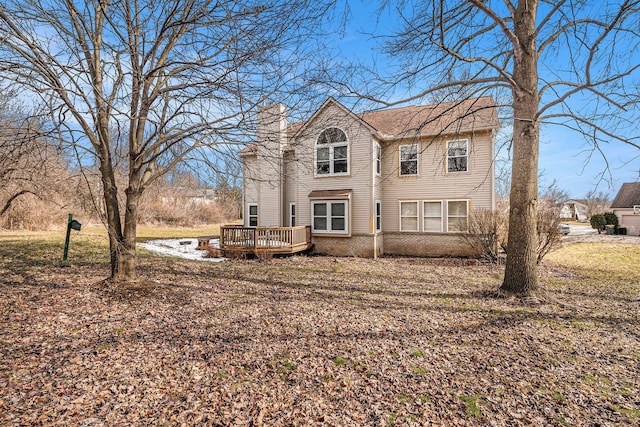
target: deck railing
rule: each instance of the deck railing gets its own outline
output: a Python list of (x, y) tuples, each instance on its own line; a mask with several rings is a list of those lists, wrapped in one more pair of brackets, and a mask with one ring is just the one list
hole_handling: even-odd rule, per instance
[(309, 247), (311, 238), (311, 231), (309, 226), (284, 227), (246, 227), (233, 225), (231, 226), (222, 226), (220, 236), (220, 248), (223, 250), (237, 249), (246, 251), (267, 250), (275, 252), (294, 252), (304, 250)]

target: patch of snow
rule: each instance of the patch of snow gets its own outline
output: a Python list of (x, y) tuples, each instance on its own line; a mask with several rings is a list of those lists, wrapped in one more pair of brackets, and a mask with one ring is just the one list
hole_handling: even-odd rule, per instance
[[(150, 251), (166, 255), (179, 257), (184, 259), (205, 261), (218, 262), (226, 260), (226, 258), (205, 258), (209, 251), (197, 249), (198, 240), (195, 238), (184, 238), (182, 239), (165, 239), (153, 240), (142, 243), (138, 243), (137, 246)], [(210, 239), (210, 246), (214, 248), (219, 248), (219, 239)]]

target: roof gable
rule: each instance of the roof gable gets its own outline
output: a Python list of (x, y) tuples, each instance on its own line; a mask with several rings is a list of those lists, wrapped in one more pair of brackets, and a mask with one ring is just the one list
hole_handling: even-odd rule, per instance
[(617, 194), (610, 206), (612, 208), (631, 208), (635, 205), (640, 205), (640, 182), (635, 182), (633, 183), (624, 183)]
[(319, 117), (321, 116), (322, 112), (326, 110), (329, 106), (333, 105), (337, 107), (344, 112), (345, 116), (351, 116), (355, 120), (361, 123), (372, 131), (372, 133), (376, 131), (372, 126), (362, 120), (362, 118), (355, 114), (350, 110), (332, 97), (329, 97), (315, 113), (304, 123), (300, 125), (295, 133), (291, 138), (294, 138), (299, 135), (304, 133), (307, 127)]

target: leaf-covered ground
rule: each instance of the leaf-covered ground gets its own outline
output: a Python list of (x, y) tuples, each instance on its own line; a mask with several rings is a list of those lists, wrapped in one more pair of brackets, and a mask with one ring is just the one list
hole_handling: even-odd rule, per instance
[(637, 425), (640, 421), (640, 275), (594, 279), (587, 268), (567, 267), (549, 262), (542, 268), (543, 283), (552, 302), (536, 304), (491, 296), (500, 283), (502, 269), (464, 260), (446, 259), (294, 257), (264, 261), (238, 261), (210, 264), (145, 254), (139, 269), (148, 282), (113, 288), (101, 282), (108, 272), (104, 262), (82, 262), (63, 269), (38, 244), (0, 243), (0, 425), (201, 425), (306, 426), (399, 425), (592, 426)]

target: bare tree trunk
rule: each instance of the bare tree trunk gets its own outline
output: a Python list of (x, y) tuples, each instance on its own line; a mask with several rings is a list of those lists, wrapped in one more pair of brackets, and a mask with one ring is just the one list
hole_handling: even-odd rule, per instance
[(108, 165), (104, 165), (102, 160), (100, 165), (103, 187), (106, 216), (107, 229), (109, 238), (110, 254), (111, 280), (116, 277), (118, 270), (118, 252), (123, 240), (121, 222), (118, 201), (117, 188), (113, 172), (113, 168)]
[(537, 59), (535, 27), (537, 0), (525, 0), (518, 3), (514, 25), (514, 32), (519, 43), (515, 47), (513, 79), (515, 83), (513, 87), (513, 107), (514, 113), (512, 183), (510, 197), (508, 251), (505, 275), (501, 290), (510, 293), (525, 295), (535, 292), (538, 287), (536, 270), (537, 252), (537, 187), (539, 143), (539, 129), (537, 119), (539, 104)]
[(122, 244), (119, 249), (117, 265), (117, 273), (113, 279), (118, 282), (129, 282), (137, 280), (136, 257), (136, 240), (137, 218), (137, 213), (140, 196), (140, 192), (136, 189), (129, 186), (126, 191), (126, 206), (124, 227), (123, 240)]

